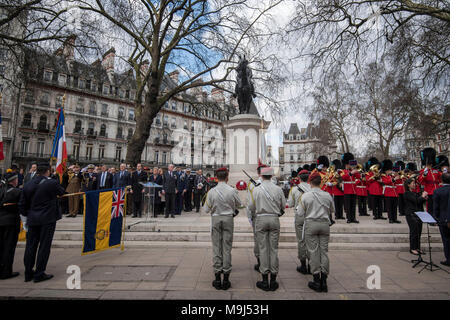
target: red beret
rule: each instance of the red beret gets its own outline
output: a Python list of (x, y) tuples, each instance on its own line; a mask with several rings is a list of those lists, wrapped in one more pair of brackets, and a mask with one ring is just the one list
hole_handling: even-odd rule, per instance
[(316, 178), (316, 177), (320, 177), (321, 179), (321, 177), (320, 173), (316, 171), (316, 172), (313, 173), (309, 176), (308, 181), (310, 181)]
[(236, 185), (236, 189), (242, 191), (247, 189), (247, 185), (245, 181), (241, 180), (237, 182)]
[(298, 175), (309, 174), (309, 171), (307, 170), (301, 170)]
[(228, 168), (224, 167), (217, 169), (216, 172), (228, 172)]

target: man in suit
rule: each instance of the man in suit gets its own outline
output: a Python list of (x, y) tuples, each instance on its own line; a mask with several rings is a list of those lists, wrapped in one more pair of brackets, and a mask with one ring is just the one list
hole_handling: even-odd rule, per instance
[(115, 179), (114, 186), (115, 188), (124, 187), (131, 185), (131, 177), (130, 173), (126, 170), (126, 166), (123, 162), (120, 166), (120, 171), (115, 174)]
[(168, 218), (169, 214), (170, 214), (172, 218), (175, 218), (174, 214), (175, 212), (175, 197), (178, 192), (177, 188), (177, 174), (173, 170), (175, 165), (171, 164), (168, 167), (168, 171), (164, 173), (163, 178), (163, 187), (162, 194), (165, 195), (166, 204), (165, 213), (165, 218)]
[(175, 202), (175, 213), (180, 216), (183, 208), (183, 197), (185, 196), (187, 179), (186, 174), (182, 172), (180, 167), (178, 167), (177, 173), (177, 177), (178, 181), (177, 182), (177, 192)]
[(132, 175), (132, 188), (131, 193), (132, 191), (133, 207), (133, 217), (141, 217), (142, 213), (142, 208), (143, 194), (145, 190), (141, 182), (145, 184), (148, 179), (147, 173), (142, 169), (142, 164), (138, 163), (136, 167), (136, 171)]
[(440, 263), (446, 266), (450, 266), (450, 173), (447, 172), (442, 174), (442, 178), (443, 186), (435, 190), (433, 194), (433, 214), (435, 218), (438, 222), (439, 227), (444, 248), (444, 252), (446, 260)]
[[(57, 180), (50, 179), (50, 166), (45, 163), (38, 165), (37, 172), (37, 177), (24, 187), (19, 203), (19, 213), (23, 217), (24, 227), (27, 232), (26, 246), (24, 258), (25, 270), (25, 281), (27, 282), (33, 279), (35, 283), (51, 279), (54, 275), (46, 274), (45, 272), (50, 253), (51, 245), (57, 221), (61, 219), (62, 215), (58, 208), (57, 197), (65, 193), (64, 189)], [(35, 272), (32, 270), (36, 266)]]
[(100, 190), (107, 189), (111, 189), (113, 186), (113, 178), (112, 174), (108, 172), (108, 167), (105, 165), (104, 164), (101, 168), (101, 172), (97, 175), (97, 189)]
[(196, 212), (199, 212), (202, 198), (206, 191), (206, 186), (207, 186), (206, 182), (206, 178), (203, 176), (202, 171), (200, 168), (197, 172), (197, 176), (195, 177), (194, 184), (194, 204), (196, 208)]

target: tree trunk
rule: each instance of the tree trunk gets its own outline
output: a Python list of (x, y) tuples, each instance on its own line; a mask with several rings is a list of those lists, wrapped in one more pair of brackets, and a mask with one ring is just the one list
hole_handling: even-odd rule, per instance
[(153, 103), (146, 104), (142, 111), (140, 115), (136, 120), (136, 129), (131, 139), (128, 144), (127, 148), (126, 163), (134, 167), (141, 161), (142, 152), (145, 148), (148, 139), (150, 135), (150, 131), (153, 120), (156, 116), (160, 109), (155, 98)]

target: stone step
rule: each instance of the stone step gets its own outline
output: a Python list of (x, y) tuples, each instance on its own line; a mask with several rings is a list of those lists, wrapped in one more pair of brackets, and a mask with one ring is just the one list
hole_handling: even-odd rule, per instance
[[(169, 241), (211, 242), (210, 233), (202, 232), (141, 232), (127, 231), (124, 238), (128, 241)], [(333, 233), (330, 237), (330, 243), (409, 243), (409, 234), (339, 234)], [(54, 237), (55, 240), (60, 240), (81, 241), (83, 238), (83, 233), (80, 231), (56, 231)], [(249, 242), (253, 243), (253, 233), (235, 233), (233, 240), (237, 242)], [(280, 242), (291, 242), (296, 243), (296, 235), (292, 232), (288, 232), (280, 234)], [(431, 243), (441, 243), (441, 238), (437, 235), (431, 235)], [(427, 242), (427, 236), (422, 235), (422, 243)]]
[[(145, 220), (126, 219), (127, 230), (135, 232), (204, 232), (209, 233), (211, 229), (211, 225), (210, 220), (183, 221), (169, 220), (170, 222), (154, 220), (145, 221)], [(409, 230), (408, 226), (405, 222), (401, 224), (390, 224), (385, 221), (381, 222), (377, 221), (372, 224), (363, 223), (359, 224), (348, 224), (344, 221), (339, 221), (331, 227), (331, 233), (360, 234), (409, 234)], [(83, 227), (83, 223), (82, 219), (76, 218), (78, 221), (74, 219), (69, 222), (65, 219), (57, 223), (56, 231), (82, 231)], [(247, 219), (237, 218), (235, 220), (234, 233), (251, 233), (252, 229)], [(294, 219), (287, 221), (281, 221), (280, 225), (282, 233), (290, 232), (294, 232)], [(439, 227), (430, 227), (430, 234), (439, 234)], [(426, 228), (424, 225), (422, 233), (426, 234)]]
[[(409, 243), (368, 243), (364, 244), (360, 243), (329, 243), (329, 251), (338, 250), (360, 250), (369, 251), (373, 250), (380, 251), (409, 251)], [(128, 248), (204, 248), (211, 248), (211, 243), (209, 242), (172, 241), (125, 241), (125, 250)], [(52, 248), (79, 248), (81, 253), (82, 245), (82, 241), (58, 240), (54, 240), (52, 244)], [(253, 248), (253, 243), (249, 242), (233, 242), (233, 248)], [(297, 249), (297, 245), (292, 242), (280, 242), (279, 248), (284, 249)], [(442, 251), (443, 247), (442, 243), (436, 243), (432, 245), (432, 251)], [(18, 247), (23, 248), (26, 244), (23, 242), (19, 242)], [(422, 242), (422, 249), (428, 251), (428, 247)]]

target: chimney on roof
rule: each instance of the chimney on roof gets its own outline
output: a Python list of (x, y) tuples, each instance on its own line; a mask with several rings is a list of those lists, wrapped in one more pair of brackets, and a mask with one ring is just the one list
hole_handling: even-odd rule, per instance
[(56, 50), (54, 54), (57, 56), (61, 56), (65, 58), (67, 62), (75, 60), (74, 59), (74, 49), (75, 43), (77, 36), (75, 35), (70, 35), (64, 42), (61, 47)]
[(179, 72), (180, 71), (176, 70), (170, 73), (169, 74), (168, 76), (177, 84), (178, 84), (179, 78)]
[(219, 102), (224, 102), (225, 100), (224, 93), (222, 89), (218, 88), (213, 88), (211, 91), (211, 95), (213, 100)]
[(115, 52), (115, 48), (113, 47), (107, 51), (103, 56), (102, 61), (102, 67), (107, 71), (108, 75), (112, 73), (114, 73), (114, 68)]

